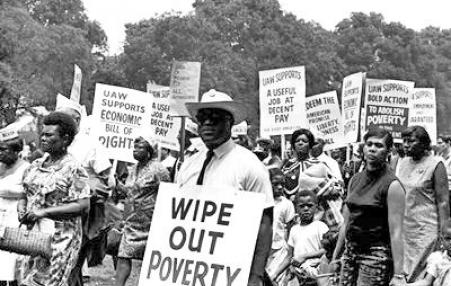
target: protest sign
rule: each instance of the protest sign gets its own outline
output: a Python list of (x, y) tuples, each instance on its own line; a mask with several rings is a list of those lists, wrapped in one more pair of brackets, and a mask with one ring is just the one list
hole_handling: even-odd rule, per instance
[(12, 128), (9, 126), (6, 127), (0, 130), (0, 142), (2, 142), (18, 138), (19, 136), (17, 129), (13, 128)]
[(414, 88), (413, 91), (410, 104), (409, 117), (409, 126), (418, 125), (424, 127), (428, 133), (434, 146), (436, 144), (437, 134), (436, 108), (435, 88)]
[(83, 107), (80, 105), (75, 101), (66, 97), (61, 94), (58, 93), (57, 96), (56, 101), (56, 105), (55, 110), (59, 111), (60, 110), (64, 110), (62, 109), (69, 108), (75, 110), (82, 116), (83, 116)]
[(290, 134), (295, 130), (303, 126), (307, 126), (305, 110), (305, 68), (302, 66), (263, 71), (259, 71), (260, 127), (260, 136), (268, 137), (272, 135), (277, 135)]
[(342, 98), (342, 111), (344, 131), (344, 137), (345, 143), (353, 143), (358, 141), (360, 115), (362, 94), (363, 80), (364, 74), (360, 72), (348, 76), (343, 79)]
[(170, 92), (170, 88), (169, 87), (148, 83), (147, 86), (147, 92), (151, 94), (152, 101), (150, 110), (151, 110), (150, 128), (149, 135), (157, 141), (161, 147), (173, 150), (178, 151), (180, 147), (177, 137), (178, 137), (181, 125), (181, 119), (173, 116), (176, 115), (172, 109), (169, 96)]
[(239, 135), (247, 135), (248, 127), (248, 125), (246, 121), (244, 121), (240, 123), (233, 126), (231, 131), (232, 135), (232, 137), (235, 137)]
[(148, 134), (151, 111), (149, 109), (150, 97), (148, 93), (140, 91), (125, 88), (102, 84), (96, 84), (95, 95), (93, 106), (93, 121), (95, 125), (91, 131), (95, 134), (106, 149), (110, 159), (114, 159), (129, 162), (134, 162), (133, 153), (133, 142), (135, 138), (144, 134)]
[(365, 111), (366, 115), (365, 122), (365, 130), (368, 130), (368, 127), (372, 125), (377, 125), (391, 132), (395, 140), (401, 140), (401, 132), (407, 127), (409, 114), (409, 102), (414, 86), (414, 82), (407, 81), (389, 80), (367, 79), (365, 89)]
[(260, 194), (229, 189), (220, 189), (198, 186), (187, 187), (180, 190), (175, 184), (161, 183), (160, 186), (141, 270), (139, 286), (156, 285), (162, 286), (171, 285), (247, 286), (257, 235), (264, 206), (264, 195)]
[(342, 147), (344, 143), (343, 126), (342, 115), (341, 117), (336, 91), (332, 91), (328, 92), (306, 97), (306, 116), (308, 121), (308, 125), (313, 133), (325, 140), (329, 149)]
[(199, 102), (199, 90), (201, 67), (201, 62), (183, 62), (175, 61), (172, 67), (170, 85), (170, 98), (171, 106), (176, 114), (180, 116), (190, 116), (185, 106), (186, 102)]
[(72, 87), (71, 92), (70, 99), (78, 103), (80, 102), (81, 89), (82, 73), (81, 69), (77, 66), (79, 65), (74, 64), (74, 78)]

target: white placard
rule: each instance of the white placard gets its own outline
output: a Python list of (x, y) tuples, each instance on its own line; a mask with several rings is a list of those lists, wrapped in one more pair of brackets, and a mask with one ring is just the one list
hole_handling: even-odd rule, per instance
[(338, 148), (344, 146), (343, 124), (337, 97), (336, 91), (330, 91), (328, 92), (306, 97), (306, 108), (308, 124), (313, 133), (325, 140), (328, 146), (328, 149)]
[(409, 118), (408, 126), (418, 125), (424, 127), (428, 133), (431, 139), (433, 145), (436, 145), (437, 137), (436, 101), (435, 90), (434, 88), (414, 88), (412, 96), (410, 105)]
[(264, 206), (264, 195), (260, 194), (229, 189), (217, 189), (208, 187), (196, 186), (180, 190), (175, 184), (161, 183), (160, 186), (141, 270), (139, 286), (158, 285), (158, 286), (175, 285), (247, 286), (257, 235)]
[(307, 123), (305, 109), (305, 68), (302, 66), (263, 71), (259, 71), (260, 127), (260, 136), (265, 137), (276, 135), (290, 134), (295, 130), (302, 127), (306, 127)]
[(243, 135), (247, 135), (248, 127), (248, 125), (246, 121), (244, 121), (240, 123), (233, 126), (231, 132), (233, 137), (234, 136)]
[(372, 125), (377, 125), (391, 132), (394, 139), (397, 141), (401, 140), (401, 132), (408, 126), (409, 110), (409, 102), (414, 86), (414, 82), (406, 81), (390, 80), (366, 79), (365, 94), (365, 112), (366, 116), (365, 121), (365, 130), (368, 130), (368, 127)]
[(114, 159), (129, 162), (134, 162), (133, 153), (133, 142), (138, 136), (149, 137), (149, 125), (151, 113), (150, 107), (151, 97), (148, 93), (136, 90), (120, 87), (102, 84), (96, 84), (95, 94), (92, 117), (94, 125), (91, 131), (95, 134), (106, 149), (110, 159)]
[(185, 106), (186, 102), (199, 102), (199, 89), (201, 69), (201, 62), (185, 62), (175, 61), (172, 67), (170, 85), (170, 92), (171, 106), (175, 113), (180, 116), (190, 116)]
[(343, 79), (342, 98), (342, 105), (341, 103), (344, 131), (344, 143), (351, 143), (358, 142), (359, 127), (360, 119), (360, 115), (362, 95), (363, 80), (364, 74), (360, 72), (348, 76)]
[(78, 103), (80, 102), (81, 91), (82, 73), (82, 72), (78, 65), (74, 64), (74, 78), (72, 87), (71, 92), (70, 99)]
[(150, 129), (149, 135), (157, 141), (160, 146), (172, 150), (179, 151), (180, 148), (178, 138), (179, 133), (181, 126), (181, 119), (173, 116), (177, 114), (172, 109), (169, 96), (170, 94), (170, 89), (169, 87), (152, 84), (147, 84), (147, 92), (151, 94), (152, 102), (150, 110), (151, 110)]

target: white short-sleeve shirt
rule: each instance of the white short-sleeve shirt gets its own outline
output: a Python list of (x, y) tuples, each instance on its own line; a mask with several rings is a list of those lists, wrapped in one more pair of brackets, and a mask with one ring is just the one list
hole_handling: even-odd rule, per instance
[[(239, 190), (265, 194), (266, 200), (265, 207), (270, 207), (274, 206), (274, 200), (272, 192), (272, 186), (269, 178), (269, 174), (263, 163), (250, 151), (241, 146), (234, 143), (230, 138), (229, 140), (213, 150), (215, 154), (205, 170), (203, 186), (228, 186)], [(183, 163), (176, 177), (176, 182), (180, 187), (192, 185), (196, 185), (198, 177), (206, 157), (208, 150), (206, 149), (200, 151), (189, 158)]]

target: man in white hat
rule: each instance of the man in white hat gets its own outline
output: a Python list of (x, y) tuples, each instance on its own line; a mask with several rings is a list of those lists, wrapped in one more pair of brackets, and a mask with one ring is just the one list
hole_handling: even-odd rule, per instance
[(183, 163), (175, 181), (181, 186), (190, 185), (229, 186), (244, 191), (263, 193), (266, 197), (266, 208), (264, 209), (259, 231), (248, 285), (263, 285), (264, 269), (271, 246), (272, 240), (272, 225), (274, 200), (268, 172), (265, 167), (252, 152), (234, 143), (231, 137), (231, 130), (234, 123), (241, 122), (245, 119), (245, 111), (239, 103), (233, 101), (227, 94), (214, 90), (210, 90), (202, 96), (201, 102), (195, 103), (186, 103), (186, 107), (193, 119), (197, 122), (199, 127), (198, 132), (207, 149), (200, 151), (189, 158)]

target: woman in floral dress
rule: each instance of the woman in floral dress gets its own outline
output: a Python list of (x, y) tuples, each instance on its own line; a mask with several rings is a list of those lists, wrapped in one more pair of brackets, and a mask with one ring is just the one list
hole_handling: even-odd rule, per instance
[(116, 191), (126, 199), (124, 211), (124, 217), (125, 221), (122, 239), (119, 248), (118, 261), (116, 275), (116, 286), (124, 286), (131, 272), (132, 263), (131, 259), (143, 259), (144, 253), (156, 200), (159, 185), (160, 181), (170, 181), (169, 171), (160, 163), (152, 160), (154, 150), (149, 142), (139, 136), (134, 142), (134, 147), (133, 156), (138, 162), (136, 165), (132, 166), (125, 184), (117, 183)]
[(72, 141), (76, 132), (76, 126), (71, 116), (58, 112), (54, 112), (45, 117), (43, 121), (44, 125), (41, 137), (41, 147), (45, 154), (42, 158), (35, 160), (25, 172), (23, 182), (26, 198), (19, 201), (18, 207), (19, 219), (36, 230), (52, 234), (52, 255), (50, 259), (39, 257), (30, 257), (24, 264), (24, 278), (20, 285), (33, 286), (41, 285), (52, 286), (68, 286), (68, 279), (71, 272), (76, 263), (81, 245), (82, 231), (81, 215), (88, 205), (89, 199), (89, 189), (87, 183), (87, 173), (72, 156), (67, 153), (67, 148)]

